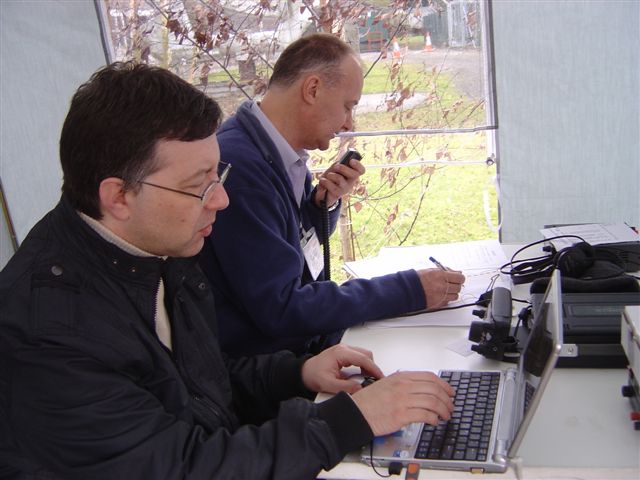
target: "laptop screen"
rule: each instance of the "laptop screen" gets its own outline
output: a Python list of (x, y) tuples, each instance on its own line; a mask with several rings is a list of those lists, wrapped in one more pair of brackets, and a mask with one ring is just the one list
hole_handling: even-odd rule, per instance
[(542, 396), (542, 391), (550, 376), (550, 372), (554, 367), (562, 345), (562, 300), (560, 270), (555, 270), (552, 275), (543, 299), (534, 313), (533, 318), (534, 323), (531, 329), (522, 352), (518, 366), (519, 370), (518, 377), (522, 383), (519, 387), (521, 394), (517, 397), (520, 404), (516, 407), (523, 421), (517, 422), (518, 428), (509, 450), (509, 457), (517, 450), (535, 410)]

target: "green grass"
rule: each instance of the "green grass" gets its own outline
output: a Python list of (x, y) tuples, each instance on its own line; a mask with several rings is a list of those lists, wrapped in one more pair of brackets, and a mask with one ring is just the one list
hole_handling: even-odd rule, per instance
[[(374, 256), (382, 246), (415, 245), (497, 238), (497, 234), (488, 224), (485, 218), (484, 196), (488, 197), (489, 215), (493, 226), (497, 224), (496, 192), (491, 182), (496, 173), (495, 167), (482, 164), (465, 164), (456, 162), (483, 160), (486, 156), (485, 133), (471, 133), (453, 135), (360, 137), (349, 144), (364, 154), (363, 162), (369, 167), (355, 191), (365, 190), (351, 196), (346, 206), (353, 235), (353, 248), (356, 259)], [(447, 75), (422, 71), (419, 65), (403, 65), (401, 70), (395, 73), (395, 81), (390, 81), (390, 65), (381, 61), (368, 73), (362, 93), (386, 93), (402, 82), (401, 88), (408, 87), (427, 96), (427, 101), (414, 108), (397, 111), (356, 114), (356, 131), (410, 128), (469, 127), (483, 122), (484, 114), (483, 106), (459, 93)], [(332, 279), (339, 282), (347, 280), (342, 268), (343, 261), (340, 236), (337, 232), (331, 238), (332, 268)], [(336, 158), (338, 145), (326, 152), (312, 152), (313, 168), (322, 171)], [(382, 170), (376, 166), (417, 160), (421, 159), (427, 163), (398, 168), (396, 176), (392, 169)], [(450, 161), (445, 165), (427, 162), (437, 159)], [(444, 111), (448, 120), (442, 120)]]
[[(455, 164), (445, 166), (432, 164), (399, 168), (397, 177), (393, 186), (381, 174), (382, 170), (371, 165), (361, 179), (370, 195), (369, 199), (353, 194), (344, 208), (348, 208), (353, 236), (355, 259), (376, 256), (381, 246), (416, 245), (434, 243), (444, 243), (492, 238), (497, 238), (497, 234), (490, 228), (485, 219), (483, 198), (487, 194), (491, 221), (493, 225), (497, 225), (496, 193), (490, 182), (495, 175), (495, 166)], [(341, 268), (343, 261), (339, 235), (334, 234), (331, 241), (332, 263), (332, 278), (339, 282), (347, 279)], [(392, 213), (396, 219), (389, 224), (388, 219)]]

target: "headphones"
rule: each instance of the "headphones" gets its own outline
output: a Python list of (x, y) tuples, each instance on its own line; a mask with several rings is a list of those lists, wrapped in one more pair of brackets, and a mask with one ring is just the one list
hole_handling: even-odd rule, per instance
[[(613, 278), (625, 273), (625, 261), (609, 249), (593, 246), (586, 242), (580, 237), (571, 235), (554, 237), (529, 244), (517, 251), (512, 257), (511, 261), (500, 268), (500, 272), (510, 276), (514, 284), (530, 283), (539, 278), (550, 277), (553, 270), (557, 269), (561, 271), (563, 277), (576, 278), (582, 278), (586, 280), (599, 280)], [(581, 241), (556, 252), (552, 247), (547, 246), (542, 249), (551, 253), (550, 255), (521, 260), (514, 260), (517, 254), (525, 249), (537, 244), (558, 238), (575, 237)], [(588, 271), (597, 265), (606, 267), (603, 272), (596, 274)], [(504, 271), (509, 266), (510, 270)]]

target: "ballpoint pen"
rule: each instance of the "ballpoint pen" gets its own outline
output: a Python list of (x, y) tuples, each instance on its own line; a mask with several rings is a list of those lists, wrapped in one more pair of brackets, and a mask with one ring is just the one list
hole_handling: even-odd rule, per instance
[(434, 264), (440, 269), (444, 271), (449, 271), (449, 269), (442, 264), (433, 257), (431, 256), (430, 255), (429, 260)]

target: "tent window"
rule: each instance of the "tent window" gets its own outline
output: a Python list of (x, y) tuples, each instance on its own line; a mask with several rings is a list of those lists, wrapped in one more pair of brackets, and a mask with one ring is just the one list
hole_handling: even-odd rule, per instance
[(360, 53), (366, 73), (363, 95), (355, 113), (356, 131), (342, 135), (329, 152), (311, 152), (311, 171), (322, 172), (336, 157), (339, 150), (349, 146), (362, 151), (368, 172), (344, 209), (340, 235), (332, 239), (338, 244), (331, 249), (346, 260), (374, 255), (381, 246), (452, 242), (497, 237), (498, 216), (496, 178), (495, 116), (491, 56), (490, 2), (482, 0), (437, 0), (378, 2), (376, 8), (362, 1), (340, 0), (330, 2), (284, 1), (259, 2), (222, 0), (206, 3), (189, 0), (108, 0), (101, 4), (112, 60), (135, 59), (169, 68), (216, 99), (228, 117), (241, 102), (261, 96), (272, 68), (284, 46), (309, 31), (330, 31), (339, 35)]

